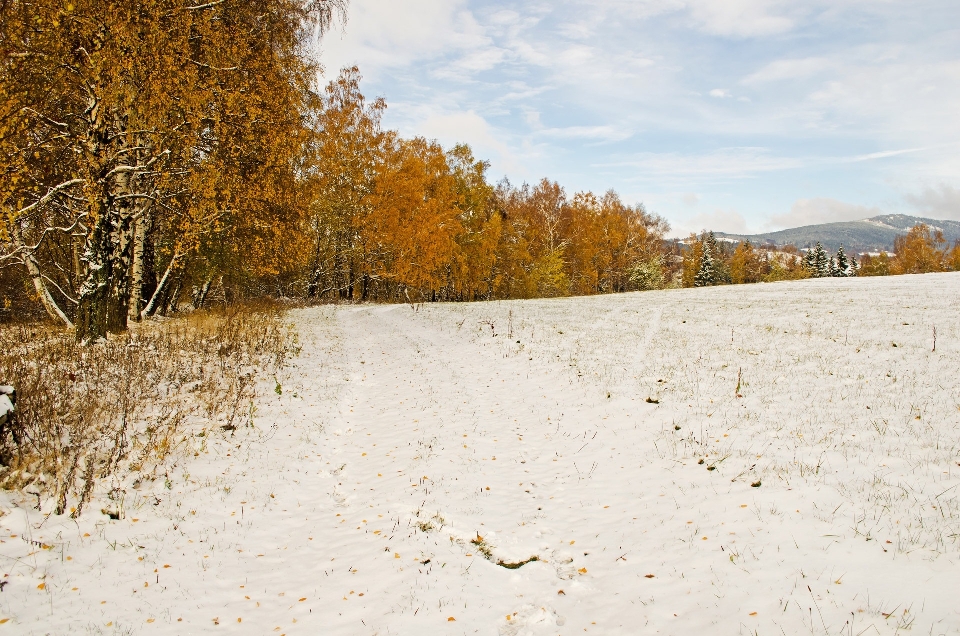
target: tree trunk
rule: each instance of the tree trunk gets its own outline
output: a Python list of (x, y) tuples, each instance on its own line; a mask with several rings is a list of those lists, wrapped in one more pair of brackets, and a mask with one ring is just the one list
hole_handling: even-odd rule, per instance
[(162, 278), (146, 306), (138, 317), (138, 319), (153, 315), (156, 309), (158, 299), (165, 290), (168, 279), (176, 264), (181, 254), (176, 253), (172, 258)]
[(97, 222), (91, 235), (88, 240), (82, 259), (86, 264), (87, 274), (80, 290), (76, 322), (76, 337), (78, 342), (92, 342), (106, 337), (108, 323), (107, 314), (114, 263), (111, 254), (110, 234), (107, 216), (102, 216)]
[[(114, 193), (108, 193), (105, 197), (92, 234), (89, 238), (82, 258), (86, 265), (87, 274), (80, 290), (76, 326), (77, 342), (91, 342), (105, 337), (107, 333), (119, 333), (127, 328), (129, 292), (130, 252), (133, 230), (133, 216), (130, 212), (129, 199), (117, 200)], [(121, 173), (117, 179), (116, 192), (125, 194), (129, 192), (127, 174)]]
[(143, 306), (148, 238), (152, 230), (152, 214), (149, 204), (141, 212), (135, 223), (133, 242), (128, 313), (128, 319), (134, 321), (140, 321)]
[(197, 298), (194, 304), (194, 308), (198, 310), (202, 309), (204, 305), (212, 283), (212, 277), (208, 277), (202, 286), (198, 293)]
[[(23, 262), (42, 304), (49, 315), (55, 320), (61, 321), (69, 328), (73, 328), (73, 324), (57, 304), (43, 280), (41, 271), (33, 253), (28, 251), (24, 254)], [(19, 222), (14, 221), (13, 226), (14, 239), (19, 247), (24, 247), (22, 233)]]

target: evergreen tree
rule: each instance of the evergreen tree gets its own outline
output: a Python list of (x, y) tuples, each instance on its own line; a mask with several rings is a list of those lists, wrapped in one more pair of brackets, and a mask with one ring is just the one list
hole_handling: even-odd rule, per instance
[(860, 266), (857, 261), (855, 256), (851, 256), (849, 259), (850, 265), (848, 276), (853, 277), (858, 276), (858, 271), (859, 273)]
[(694, 279), (694, 286), (699, 287), (712, 286), (717, 284), (717, 274), (716, 265), (713, 256), (713, 249), (709, 240), (703, 240), (703, 254), (701, 258), (700, 267)]
[(840, 277), (846, 277), (852, 275), (850, 264), (846, 255), (842, 243), (837, 252), (835, 262), (836, 273), (833, 275)]
[(709, 231), (705, 237), (705, 243), (709, 246), (712, 260), (713, 274), (713, 285), (729, 284), (731, 282), (728, 264), (728, 255), (724, 246), (729, 244), (718, 241), (713, 231)]
[(826, 277), (830, 276), (830, 267), (829, 258), (821, 243), (818, 240), (813, 252), (813, 277)]
[(803, 258), (803, 264), (804, 268), (810, 272), (811, 276), (815, 276), (816, 271), (815, 264), (815, 258), (813, 249), (808, 249)]

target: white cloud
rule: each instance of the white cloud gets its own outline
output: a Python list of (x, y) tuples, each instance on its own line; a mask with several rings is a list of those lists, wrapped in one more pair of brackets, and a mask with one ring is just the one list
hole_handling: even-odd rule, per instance
[(697, 214), (691, 217), (679, 219), (671, 222), (672, 229), (671, 236), (677, 238), (685, 237), (692, 233), (699, 233), (705, 230), (738, 234), (748, 234), (748, 227), (744, 216), (735, 210), (726, 210), (718, 209), (712, 212)]
[(709, 96), (717, 98), (724, 98), (731, 97), (730, 92), (724, 89), (713, 89), (709, 91)]
[(919, 215), (929, 218), (949, 220), (960, 220), (960, 190), (942, 182), (936, 187), (928, 187), (918, 194), (908, 194), (903, 198), (916, 210)]
[(741, 83), (747, 85), (753, 85), (770, 82), (806, 78), (819, 73), (831, 66), (830, 62), (824, 57), (808, 57), (800, 59), (784, 59), (771, 62), (744, 78)]
[(640, 153), (634, 158), (623, 162), (594, 164), (598, 167), (612, 167), (619, 166), (635, 168), (641, 173), (659, 178), (669, 176), (690, 178), (697, 177), (749, 178), (761, 173), (785, 170), (802, 166), (804, 161), (794, 158), (774, 156), (764, 148), (728, 148), (699, 154), (661, 153)]
[(611, 125), (605, 126), (574, 126), (559, 128), (547, 128), (538, 131), (538, 135), (560, 139), (580, 139), (604, 142), (622, 141), (632, 136), (632, 131), (623, 127)]
[(792, 30), (796, 23), (792, 14), (797, 13), (797, 4), (793, 2), (793, 10), (790, 3), (774, 0), (693, 0), (687, 4), (689, 15), (702, 30), (717, 35), (735, 37), (752, 37), (778, 35)]
[(885, 151), (881, 151), (854, 156), (843, 160), (852, 163), (882, 159), (908, 154), (922, 152), (930, 148), (908, 148), (910, 149), (905, 149)]
[(456, 51), (466, 55), (465, 68), (487, 69), (498, 56), (497, 52), (485, 50), (492, 47), (490, 40), (467, 7), (468, 0), (407, 0), (400, 2), (389, 0), (364, 0), (350, 3), (349, 20), (343, 34), (335, 31), (328, 34), (321, 44), (321, 60), (326, 68), (326, 76), (335, 76), (340, 67), (358, 64), (364, 73), (372, 77), (386, 69), (406, 67), (418, 60), (433, 58)]
[(513, 150), (503, 140), (504, 135), (492, 127), (483, 117), (472, 111), (452, 112), (432, 113), (419, 120), (414, 127), (425, 137), (437, 140), (447, 148), (459, 143), (468, 143), (478, 158), (497, 160), (498, 165), (512, 171), (521, 171), (522, 167)]
[(829, 198), (814, 198), (812, 199), (801, 199), (796, 202), (788, 213), (772, 216), (767, 224), (768, 229), (778, 229), (789, 228), (826, 223), (859, 220), (883, 214), (879, 208), (847, 203)]

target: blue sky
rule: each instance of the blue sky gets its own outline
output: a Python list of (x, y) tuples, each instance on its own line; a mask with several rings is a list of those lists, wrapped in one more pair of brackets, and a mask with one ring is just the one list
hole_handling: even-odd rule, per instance
[(330, 79), (342, 66), (359, 65), (367, 96), (385, 96), (389, 106), (384, 124), (409, 136), (422, 135), (449, 145), (462, 141), (492, 163), (491, 176), (519, 183), (549, 176), (569, 191), (615, 189), (630, 203), (640, 202), (669, 221), (676, 236), (703, 229), (752, 232), (893, 213), (960, 219), (960, 7), (957, 0), (804, 0), (562, 0), (551, 2), (448, 0), (351, 0), (349, 19), (342, 32), (334, 29), (322, 42), (320, 58)]

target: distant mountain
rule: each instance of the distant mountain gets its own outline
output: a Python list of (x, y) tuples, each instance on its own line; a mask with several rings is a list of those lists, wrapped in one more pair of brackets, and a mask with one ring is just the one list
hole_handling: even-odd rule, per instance
[(741, 235), (716, 232), (718, 238), (738, 241), (749, 240), (756, 245), (770, 244), (780, 247), (790, 244), (802, 249), (812, 247), (819, 241), (828, 251), (836, 251), (841, 243), (848, 252), (874, 252), (883, 250), (892, 251), (895, 237), (904, 234), (918, 223), (924, 223), (933, 228), (942, 230), (949, 246), (960, 239), (960, 222), (955, 221), (930, 219), (899, 214), (875, 216), (864, 220), (813, 225), (767, 233), (752, 235)]

